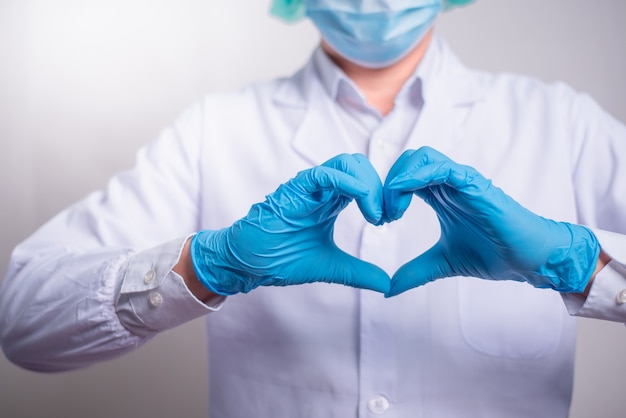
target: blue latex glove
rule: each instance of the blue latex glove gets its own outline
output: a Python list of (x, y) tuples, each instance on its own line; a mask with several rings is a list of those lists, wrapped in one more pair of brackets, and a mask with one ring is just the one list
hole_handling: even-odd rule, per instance
[(259, 286), (282, 286), (316, 282), (329, 282), (378, 291), (384, 293), (389, 290), (390, 278), (382, 269), (349, 255), (337, 247), (333, 240), (334, 222), (339, 214), (354, 198), (367, 221), (377, 225), (382, 220), (382, 185), (379, 176), (366, 158), (361, 154), (349, 155), (345, 154), (336, 157), (320, 166), (298, 173), (296, 177), (281, 186), (263, 202), (253, 205), (246, 216), (229, 227), (218, 231), (202, 231), (195, 235), (191, 242), (191, 255), (195, 271), (200, 281), (211, 291), (223, 295), (248, 292)]
[(485, 279), (525, 281), (538, 288), (551, 288), (561, 292), (583, 292), (594, 271), (600, 250), (596, 237), (586, 227), (544, 219), (523, 207), (471, 167), (457, 164), (442, 154), (428, 147), (423, 147), (416, 151), (406, 151), (391, 169), (385, 185), (385, 213), (391, 219), (399, 219), (409, 205), (413, 193), (419, 196), (436, 211), (442, 232), (439, 241), (426, 252), (401, 267), (392, 278), (391, 291), (385, 296), (392, 296), (434, 280), (452, 276), (471, 276)]

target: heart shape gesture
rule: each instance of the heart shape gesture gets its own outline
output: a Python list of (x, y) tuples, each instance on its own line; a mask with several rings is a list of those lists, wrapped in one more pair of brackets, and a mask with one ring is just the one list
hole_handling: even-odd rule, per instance
[[(224, 295), (248, 292), (259, 286), (282, 286), (316, 282), (337, 283), (381, 292), (390, 297), (437, 279), (454, 276), (471, 276), (485, 279), (525, 281), (538, 288), (551, 288), (563, 292), (583, 292), (593, 273), (601, 249), (593, 233), (585, 227), (545, 219), (527, 210), (471, 167), (458, 164), (430, 147), (404, 152), (390, 170), (384, 188), (378, 175), (366, 157), (360, 154), (338, 156), (317, 167), (302, 171), (267, 197), (265, 201), (252, 206), (246, 217), (219, 231), (200, 231), (191, 241), (192, 262), (199, 280), (211, 291)], [(441, 237), (433, 247), (401, 267), (391, 279), (381, 268), (347, 254), (337, 247), (333, 239), (334, 224), (339, 213), (354, 199), (367, 221), (375, 225), (400, 219), (410, 204), (413, 195), (417, 195), (436, 211), (441, 227)]]
[(222, 295), (230, 295), (241, 292), (246, 293), (259, 286), (282, 286), (316, 282), (337, 283), (384, 293), (389, 292), (390, 278), (382, 269), (348, 254), (337, 247), (333, 239), (334, 223), (339, 214), (354, 198), (368, 223), (382, 224), (383, 210), (383, 192), (380, 178), (367, 158), (361, 154), (349, 155), (345, 154), (336, 157), (319, 166), (298, 173), (296, 177), (282, 185), (263, 202), (253, 205), (247, 215), (229, 227), (216, 231), (201, 231), (193, 237), (190, 248), (193, 265), (198, 278), (209, 290)]
[(391, 220), (400, 219), (415, 193), (434, 209), (440, 222), (441, 234), (439, 241), (427, 251), (401, 267), (393, 276), (389, 297), (437, 279), (453, 276), (471, 276), (485, 279), (525, 281), (538, 288), (551, 288), (561, 292), (583, 292), (595, 269), (601, 248), (594, 234), (585, 227), (546, 219), (527, 210), (471, 167), (458, 164), (430, 147), (404, 152), (389, 171), (384, 190), (385, 216)]

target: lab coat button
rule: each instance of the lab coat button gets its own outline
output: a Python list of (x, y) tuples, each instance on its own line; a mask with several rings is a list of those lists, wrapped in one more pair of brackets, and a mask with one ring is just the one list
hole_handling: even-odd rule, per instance
[(376, 147), (377, 146), (379, 148), (384, 148), (386, 146), (386, 142), (384, 138), (380, 138), (380, 137), (375, 140)]
[(156, 276), (156, 273), (154, 269), (150, 269), (149, 271), (145, 273), (144, 278), (144, 283), (147, 284), (151, 284), (154, 280)]
[(385, 396), (381, 395), (376, 396), (371, 398), (368, 402), (368, 408), (373, 414), (380, 415), (384, 414), (389, 408), (390, 404), (388, 400)]
[(149, 302), (152, 307), (157, 308), (161, 306), (163, 302), (163, 298), (161, 294), (157, 292), (149, 292), (151, 293), (147, 296), (149, 297)]
[(616, 303), (620, 305), (626, 303), (626, 289), (621, 289), (623, 290), (619, 291), (616, 297)]

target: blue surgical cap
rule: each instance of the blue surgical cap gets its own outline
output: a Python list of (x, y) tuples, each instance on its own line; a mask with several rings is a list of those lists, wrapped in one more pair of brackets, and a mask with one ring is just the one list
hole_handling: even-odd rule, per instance
[[(306, 8), (305, 10), (304, 0), (272, 0), (270, 11), (271, 14), (286, 22), (291, 23), (295, 22), (305, 17)], [(444, 4), (444, 10), (449, 10), (455, 7), (465, 6), (475, 0), (443, 0)]]
[(305, 9), (304, 0), (272, 0), (272, 4), (270, 9), (270, 13), (275, 16), (286, 22), (290, 23), (295, 22), (305, 17)]
[(459, 7), (464, 6), (474, 1), (475, 0), (444, 0), (444, 10), (449, 10), (455, 7)]

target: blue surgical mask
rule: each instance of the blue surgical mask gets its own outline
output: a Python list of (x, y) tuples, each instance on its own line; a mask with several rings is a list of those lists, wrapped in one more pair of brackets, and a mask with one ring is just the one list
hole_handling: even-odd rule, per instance
[(422, 39), (430, 28), (442, 8), (442, 0), (303, 0), (307, 15), (319, 30), (323, 39), (340, 55), (353, 62), (368, 68), (380, 68), (388, 66), (398, 61), (408, 54)]

